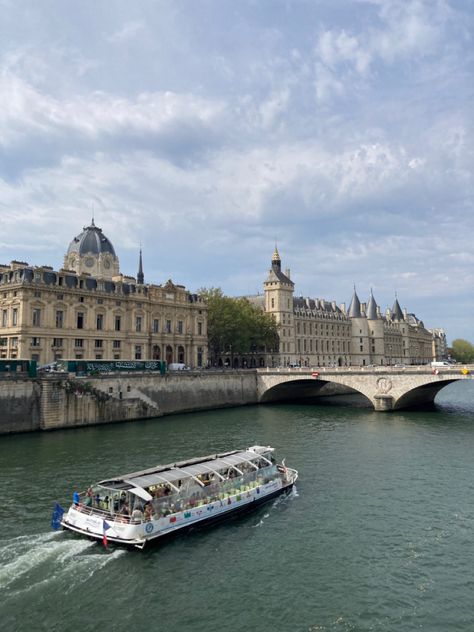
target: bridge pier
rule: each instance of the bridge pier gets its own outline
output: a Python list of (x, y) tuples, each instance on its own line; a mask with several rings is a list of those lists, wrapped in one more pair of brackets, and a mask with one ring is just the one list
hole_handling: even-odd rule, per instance
[(375, 411), (384, 412), (388, 411), (393, 410), (394, 399), (391, 395), (383, 394), (378, 394), (374, 396), (374, 400), (373, 402)]

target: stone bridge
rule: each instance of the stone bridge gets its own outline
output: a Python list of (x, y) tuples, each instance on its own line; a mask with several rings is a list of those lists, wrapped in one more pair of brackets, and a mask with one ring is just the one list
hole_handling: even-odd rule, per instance
[(428, 365), (400, 367), (364, 367), (310, 368), (306, 367), (287, 369), (275, 369), (269, 368), (257, 370), (257, 390), (259, 403), (356, 392), (366, 397), (377, 411), (387, 411), (432, 403), (436, 395), (442, 388), (455, 381), (473, 379), (474, 366), (456, 366), (432, 368)]

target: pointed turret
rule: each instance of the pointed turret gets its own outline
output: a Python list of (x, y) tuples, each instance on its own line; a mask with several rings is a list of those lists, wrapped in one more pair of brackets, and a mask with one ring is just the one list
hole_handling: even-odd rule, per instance
[(391, 310), (392, 319), (398, 321), (403, 321), (404, 319), (403, 313), (399, 304), (397, 296)]
[(354, 290), (348, 312), (348, 317), (351, 318), (360, 318), (362, 317), (361, 310), (361, 306), (360, 301), (357, 295), (355, 287), (354, 286)]
[(144, 277), (142, 259), (142, 250), (140, 247), (139, 260), (139, 266), (137, 276), (137, 283), (140, 284), (144, 284)]
[(374, 298), (372, 290), (371, 289), (370, 297), (368, 302), (366, 315), (368, 320), (375, 320), (379, 318), (377, 304)]
[(281, 259), (276, 245), (275, 250), (272, 256), (271, 268), (266, 282), (273, 282), (278, 281), (287, 284), (292, 287), (294, 287), (294, 284), (289, 277), (281, 271)]
[(276, 270), (281, 271), (281, 260), (276, 244), (275, 246), (275, 250), (272, 256), (272, 268)]

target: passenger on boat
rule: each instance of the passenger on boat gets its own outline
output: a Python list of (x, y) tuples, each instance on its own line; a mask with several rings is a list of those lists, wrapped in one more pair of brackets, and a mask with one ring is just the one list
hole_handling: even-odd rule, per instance
[(138, 521), (142, 521), (144, 516), (143, 513), (143, 511), (141, 510), (139, 505), (137, 505), (134, 509), (131, 516), (132, 520)]
[(80, 504), (80, 496), (78, 491), (76, 490), (74, 490), (73, 495), (73, 503), (76, 507), (77, 506)]
[(130, 516), (130, 512), (129, 508), (127, 504), (123, 504), (123, 505), (120, 510), (119, 515), (123, 517), (124, 519), (128, 519)]
[(101, 504), (101, 501), (99, 493), (97, 493), (94, 498), (95, 507), (100, 508)]
[(153, 517), (153, 510), (152, 506), (150, 502), (145, 503), (144, 512), (145, 521), (151, 521)]

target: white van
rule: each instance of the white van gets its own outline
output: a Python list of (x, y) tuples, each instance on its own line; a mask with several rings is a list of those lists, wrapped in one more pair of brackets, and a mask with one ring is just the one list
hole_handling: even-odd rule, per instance
[(187, 365), (183, 363), (170, 363), (168, 366), (168, 370), (173, 371), (178, 371), (189, 370), (189, 367), (185, 366)]
[(448, 362), (446, 361), (434, 361), (432, 362), (431, 363), (431, 367), (435, 368), (436, 367), (449, 367), (452, 365)]

